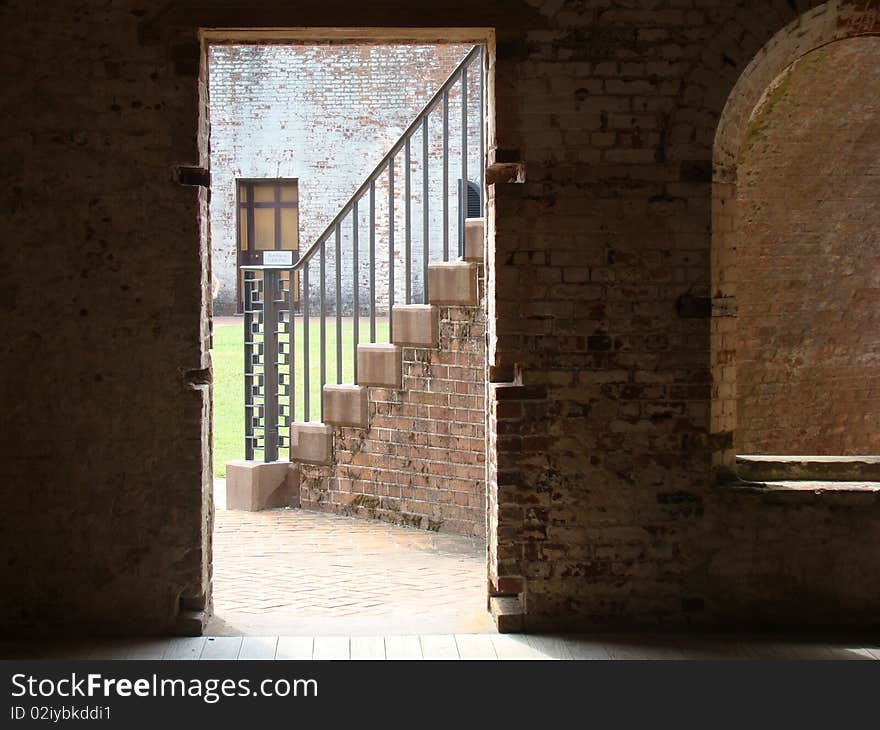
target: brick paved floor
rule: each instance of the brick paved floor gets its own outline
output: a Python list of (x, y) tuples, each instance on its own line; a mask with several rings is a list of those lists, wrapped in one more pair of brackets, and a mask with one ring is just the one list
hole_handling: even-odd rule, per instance
[(216, 635), (267, 634), (300, 635), (450, 633), (477, 633), (495, 630), (485, 609), (486, 573), (485, 545), (473, 539), (394, 526), (382, 523), (291, 509), (241, 513), (218, 508), (215, 517), (214, 544), (214, 592), (215, 616), (207, 633)]

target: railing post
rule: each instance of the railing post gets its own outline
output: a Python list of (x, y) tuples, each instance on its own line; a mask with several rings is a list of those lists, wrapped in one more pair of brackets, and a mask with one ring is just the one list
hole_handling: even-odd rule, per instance
[(342, 335), (342, 270), (341, 235), (340, 224), (337, 224), (335, 231), (335, 304), (336, 309), (335, 316), (336, 330), (335, 334), (336, 354), (336, 383), (341, 385), (342, 381), (343, 340)]
[(429, 213), (429, 140), (428, 116), (425, 116), (422, 126), (422, 142), (423, 176), (422, 184), (423, 192), (423, 246), (422, 277), (422, 303), (428, 304), (428, 268), (430, 252), (429, 245), (429, 230), (430, 226)]
[(244, 393), (245, 415), (245, 459), (250, 461), (254, 459), (255, 443), (255, 424), (258, 414), (255, 401), (258, 385), (255, 356), (255, 339), (259, 325), (254, 307), (258, 305), (256, 298), (257, 290), (257, 279), (254, 271), (242, 269), (241, 274), (243, 282), (244, 363)]
[(486, 66), (486, 58), (485, 47), (481, 45), (479, 57), (479, 70), (480, 68), (479, 83), (479, 171), (480, 211), (481, 217), (485, 216), (485, 170), (486, 166), (485, 151), (485, 88), (487, 71)]
[(278, 344), (276, 327), (278, 320), (277, 292), (278, 288), (278, 270), (265, 269), (263, 273), (263, 340), (264, 344), (263, 359), (264, 383), (264, 461), (269, 462), (278, 460), (278, 370), (277, 366), (278, 356)]
[(303, 421), (310, 422), (310, 292), (309, 275), (310, 261), (306, 261), (302, 269), (302, 280), (303, 302), (302, 308), (303, 330)]
[(405, 186), (404, 197), (405, 219), (405, 238), (404, 257), (405, 279), (405, 304), (412, 304), (411, 293), (411, 261), (412, 257), (411, 238), (411, 137), (407, 136), (405, 141), (404, 182)]
[(376, 343), (376, 300), (377, 299), (375, 269), (376, 265), (375, 248), (375, 181), (371, 181), (369, 191), (369, 225), (370, 229), (369, 248), (370, 271), (369, 275), (370, 293), (370, 343)]
[(326, 359), (327, 355), (326, 338), (326, 242), (322, 242), (319, 256), (320, 272), (319, 311), (320, 315), (319, 328), (319, 348), (320, 370), (319, 413), (323, 421), (323, 389), (326, 382)]
[(449, 108), (450, 100), (448, 89), (444, 91), (443, 112), (443, 134), (442, 171), (443, 177), (442, 181), (443, 189), (442, 199), (443, 219), (443, 262), (449, 261)]
[(391, 315), (394, 302), (394, 236), (395, 225), (394, 194), (394, 156), (389, 160), (389, 271), (388, 300), (389, 341), (393, 341), (393, 335), (392, 326), (393, 319)]
[(353, 212), (352, 242), (353, 252), (353, 341), (352, 348), (353, 370), (353, 376), (354, 382), (357, 382), (357, 349), (359, 342), (359, 321), (360, 317), (359, 286), (359, 221), (358, 200), (354, 201)]
[[(278, 461), (279, 449), (285, 444), (278, 428), (289, 420), (293, 376), (281, 373), (278, 366), (289, 366), (292, 355), (293, 333), (288, 342), (281, 342), (281, 336), (286, 334), (282, 315), (291, 315), (290, 288), (284, 289), (281, 280), (281, 271), (291, 271), (291, 267), (242, 267), (245, 296), (244, 306), (245, 408), (245, 460), (253, 460), (257, 450), (262, 450), (264, 462)], [(257, 435), (256, 431), (262, 431), (262, 441)]]
[(467, 66), (465, 65), (461, 72), (461, 93), (462, 97), (461, 106), (461, 176), (459, 196), (459, 234), (458, 238), (459, 250), (459, 257), (464, 255), (464, 237), (465, 221), (467, 217), (468, 197), (468, 153), (467, 92)]

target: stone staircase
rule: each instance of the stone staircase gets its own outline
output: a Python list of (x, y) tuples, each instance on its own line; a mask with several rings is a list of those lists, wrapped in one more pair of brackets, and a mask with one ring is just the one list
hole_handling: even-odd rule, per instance
[[(453, 311), (460, 320), (484, 322), (482, 292), (485, 227), (483, 218), (466, 220), (463, 260), (428, 265), (428, 304), (394, 305), (391, 312), (392, 342), (357, 345), (357, 383), (324, 385), (323, 390), (323, 421), (291, 423), (290, 460), (301, 490), (299, 505), (344, 514), (360, 514), (399, 523), (481, 536), (483, 532), (485, 483), (482, 467), (470, 490), (462, 485), (469, 480), (454, 476), (455, 446), (449, 439), (466, 439), (471, 448), (466, 453), (473, 458), (477, 438), (483, 439), (483, 423), (473, 424), (473, 434), (441, 434), (450, 421), (467, 429), (468, 425), (456, 422), (454, 416), (444, 422), (435, 416), (451, 410), (461, 420), (462, 409), (447, 408), (456, 381), (435, 370), (458, 366), (459, 351), (466, 338), (455, 336)], [(346, 459), (339, 460), (340, 451), (351, 457), (352, 447), (378, 436), (371, 432), (373, 420), (385, 403), (384, 417), (401, 418), (413, 407), (433, 409), (438, 433), (426, 434), (423, 458), (417, 444), (407, 456), (407, 467), (415, 476), (426, 475), (425, 482), (417, 486), (426, 491), (419, 510), (406, 509), (406, 494), (372, 494), (353, 478), (342, 476), (336, 470), (346, 468)], [(446, 481), (458, 483), (458, 495), (468, 494), (469, 508), (482, 519), (444, 518), (457, 505), (442, 506)], [(419, 407), (408, 403), (407, 383), (412, 380), (405, 362), (430, 384)], [(360, 458), (363, 466), (385, 472), (379, 483), (387, 483), (393, 470), (398, 481), (401, 471), (376, 463), (383, 455), (378, 453), (375, 458)], [(463, 357), (483, 358), (485, 347), (485, 325), (479, 324), (471, 349), (483, 352), (462, 353)], [(468, 371), (472, 377), (460, 384), (484, 396), (485, 382), (475, 366)], [(450, 457), (444, 462), (432, 453), (442, 441)], [(337, 482), (342, 480), (351, 485), (341, 500)], [(312, 499), (305, 495), (309, 490), (323, 494), (323, 499)], [(447, 474), (436, 466), (448, 463)], [(452, 358), (453, 365), (443, 365), (444, 358)], [(475, 397), (473, 392), (459, 397)], [(396, 436), (387, 433), (388, 442)], [(401, 444), (396, 453), (408, 447)]]
[[(486, 520), (486, 325), (484, 301), (485, 203), (485, 48), (474, 45), (316, 240), (292, 264), (255, 266), (246, 271), (245, 346), (245, 460), (227, 463), (227, 507), (251, 510), (284, 504), (484, 537)], [(315, 421), (310, 383), (316, 369), (322, 386), (320, 421)], [(376, 313), (389, 315), (390, 342), (377, 342)], [(335, 344), (335, 384), (326, 385), (328, 352)], [(360, 319), (369, 312), (370, 343), (361, 343)], [(352, 317), (352, 345), (346, 343), (343, 317)], [(317, 368), (311, 368), (311, 343), (317, 345)], [(278, 462), (279, 450), (289, 448), (289, 462)], [(450, 140), (462, 140), (456, 153), (450, 156)], [(341, 383), (347, 372), (353, 372), (355, 382)], [(290, 422), (296, 412), (303, 421)]]

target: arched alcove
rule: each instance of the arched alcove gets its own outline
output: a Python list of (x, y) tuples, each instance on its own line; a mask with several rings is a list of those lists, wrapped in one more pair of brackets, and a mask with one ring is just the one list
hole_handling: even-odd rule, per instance
[(874, 143), (880, 130), (880, 40), (876, 16), (845, 24), (846, 6), (830, 2), (806, 14), (777, 34), (748, 66), (728, 99), (717, 133), (714, 150), (712, 270), (712, 358), (713, 380), (712, 427), (717, 447), (714, 466), (722, 480), (734, 473), (736, 453), (850, 455), (880, 452), (880, 372), (880, 310), (875, 304), (880, 271), (880, 204), (880, 159)]

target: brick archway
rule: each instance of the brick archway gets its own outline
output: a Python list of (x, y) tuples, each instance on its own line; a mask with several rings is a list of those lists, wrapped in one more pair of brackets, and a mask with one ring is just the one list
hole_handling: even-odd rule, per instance
[(798, 17), (773, 36), (753, 58), (737, 81), (725, 104), (716, 133), (713, 150), (711, 284), (712, 308), (711, 331), (711, 359), (712, 381), (711, 424), (714, 446), (713, 469), (718, 479), (723, 480), (733, 476), (735, 468), (735, 434), (737, 426), (737, 303), (738, 256), (737, 175), (740, 162), (738, 156), (753, 113), (773, 87), (776, 80), (797, 62), (816, 50), (845, 39), (880, 34), (880, 7), (875, 3), (857, 3), (834, 1), (820, 5)]

